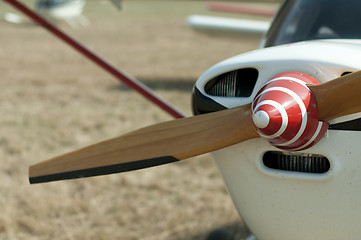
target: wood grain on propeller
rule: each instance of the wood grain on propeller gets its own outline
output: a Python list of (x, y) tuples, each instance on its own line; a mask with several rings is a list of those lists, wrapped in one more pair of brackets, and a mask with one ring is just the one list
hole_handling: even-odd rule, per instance
[(36, 183), (100, 175), (134, 170), (149, 167), (181, 160), (226, 147), (258, 136), (253, 127), (251, 116), (250, 105), (239, 107), (193, 117), (175, 120), (158, 124), (141, 129), (116, 138), (95, 144), (90, 146), (37, 164), (30, 167), (29, 174), (31, 183)]
[(317, 103), (319, 114), (319, 119), (322, 121), (328, 121), (335, 118), (359, 112), (361, 112), (361, 71), (357, 71), (324, 83), (317, 85), (310, 85), (308, 86), (315, 97)]

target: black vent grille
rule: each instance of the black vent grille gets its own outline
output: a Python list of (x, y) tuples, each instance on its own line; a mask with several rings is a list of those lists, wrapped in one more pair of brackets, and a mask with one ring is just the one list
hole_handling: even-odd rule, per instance
[(253, 68), (244, 68), (246, 69), (241, 69), (225, 73), (214, 78), (207, 83), (205, 87), (205, 92), (209, 95), (213, 96), (230, 97), (247, 97), (251, 96), (253, 90), (258, 77), (258, 70)]
[(329, 160), (325, 157), (320, 155), (310, 154), (297, 154), (289, 153), (274, 151), (269, 151), (264, 154), (263, 158), (263, 162), (266, 167), (273, 169), (297, 172), (314, 173), (318, 174), (325, 173), (330, 170), (330, 164)]
[(215, 84), (210, 88), (206, 91), (207, 94), (215, 96), (232, 97), (236, 97), (237, 84), (237, 74), (236, 70), (231, 72), (223, 75), (220, 81), (215, 82)]

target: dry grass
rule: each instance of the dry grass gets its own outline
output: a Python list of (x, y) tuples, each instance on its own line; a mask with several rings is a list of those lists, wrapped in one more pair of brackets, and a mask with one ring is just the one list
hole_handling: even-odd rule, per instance
[[(0, 239), (203, 239), (209, 230), (224, 225), (235, 226), (245, 237), (244, 229), (213, 163), (209, 156), (203, 156), (180, 163), (129, 173), (30, 186), (27, 179), (28, 166), (61, 153), (122, 134), (150, 124), (171, 119), (167, 114), (124, 86), (64, 44), (39, 27), (31, 25), (16, 26), (0, 22), (1, 35), (0, 46), (0, 130), (0, 210)], [(71, 29), (63, 23), (59, 23), (62, 28), (116, 65), (145, 82), (159, 94), (186, 113), (191, 115), (190, 106), (191, 89), (197, 77), (206, 69), (220, 60), (257, 47), (257, 39), (250, 38), (240, 39), (213, 38), (193, 32), (184, 25), (186, 15), (204, 10), (204, 3), (159, 3), (125, 2), (123, 11), (119, 13), (109, 5), (103, 5), (96, 1), (89, 1), (86, 12), (91, 24), (88, 28)]]

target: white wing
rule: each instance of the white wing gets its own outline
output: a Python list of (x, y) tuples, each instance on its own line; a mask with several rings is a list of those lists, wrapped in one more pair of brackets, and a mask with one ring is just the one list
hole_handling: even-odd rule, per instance
[(250, 20), (230, 18), (199, 15), (192, 15), (187, 18), (187, 23), (190, 27), (201, 30), (214, 31), (226, 31), (230, 32), (249, 33), (262, 34), (266, 32), (270, 26), (270, 22), (266, 21)]

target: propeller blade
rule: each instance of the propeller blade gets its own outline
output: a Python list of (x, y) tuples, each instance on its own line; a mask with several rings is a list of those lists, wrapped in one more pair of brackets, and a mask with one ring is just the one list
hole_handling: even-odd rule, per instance
[(30, 183), (36, 183), (108, 174), (135, 170), (154, 166), (181, 160), (213, 151), (250, 139), (259, 137), (253, 126), (251, 115), (250, 105), (239, 107), (202, 115), (170, 121), (150, 126), (113, 139), (98, 143), (76, 151), (65, 154), (29, 167)]
[(361, 98), (360, 94), (361, 88), (361, 71), (357, 71), (324, 83), (316, 85), (310, 85), (308, 86), (316, 99), (317, 104), (319, 113), (319, 119), (322, 121), (328, 121), (335, 118), (359, 112), (361, 112)]

